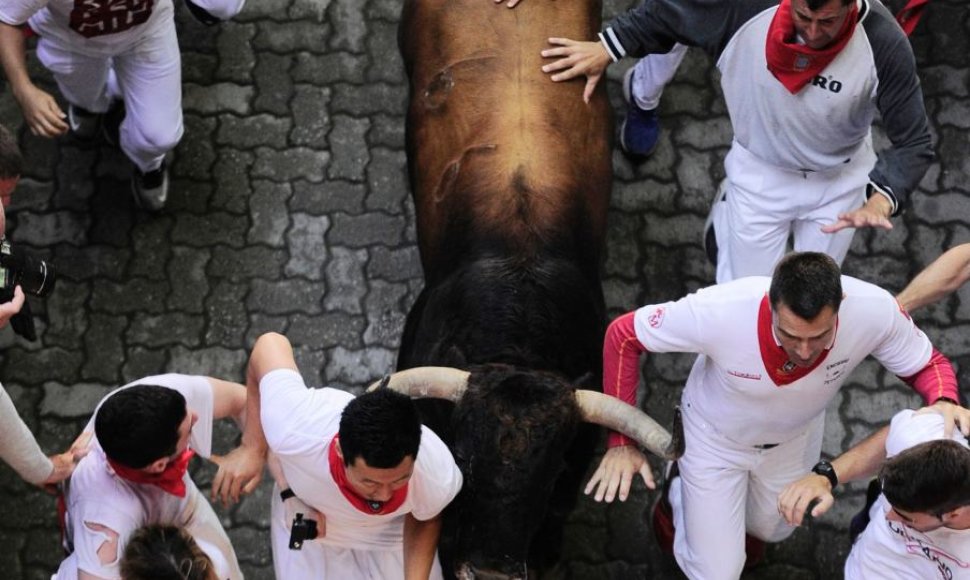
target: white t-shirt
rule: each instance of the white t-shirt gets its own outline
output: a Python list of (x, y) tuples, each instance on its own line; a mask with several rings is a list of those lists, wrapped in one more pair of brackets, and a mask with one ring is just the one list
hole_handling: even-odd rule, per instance
[(0, 5), (0, 21), (15, 26), (28, 22), (31, 28), (46, 41), (50, 41), (66, 50), (90, 56), (103, 57), (127, 53), (138, 48), (142, 42), (158, 35), (174, 33), (174, 11), (172, 0), (114, 0), (102, 2), (83, 2), (72, 0), (4, 0)]
[[(856, 541), (845, 564), (845, 580), (867, 580), (871, 579), (892, 580), (970, 580), (970, 530), (954, 530), (943, 528), (927, 532), (919, 532), (900, 522), (887, 520), (886, 515), (892, 508), (884, 495), (880, 496), (870, 509), (870, 523)], [(943, 417), (937, 413), (917, 415), (911, 410), (904, 410), (894, 415), (887, 440), (887, 455), (891, 456), (907, 448), (923, 442), (943, 438)], [(967, 440), (955, 429), (952, 438), (966, 446)]]
[(638, 340), (651, 352), (696, 352), (700, 354), (691, 371), (684, 392), (684, 400), (722, 435), (739, 444), (750, 445), (785, 442), (799, 435), (814, 418), (818, 417), (855, 367), (871, 353), (888, 370), (900, 376), (911, 376), (923, 368), (930, 359), (933, 347), (929, 340), (900, 309), (896, 301), (888, 292), (866, 282), (843, 276), (842, 285), (845, 295), (839, 310), (836, 334), (830, 350), (821, 363), (804, 376), (788, 384), (777, 386), (770, 376), (759, 344), (759, 313), (770, 284), (770, 277), (750, 277), (706, 288), (675, 302), (642, 307), (635, 312), (634, 325)]
[(326, 536), (320, 541), (327, 545), (359, 550), (401, 551), (404, 516), (410, 512), (417, 520), (428, 520), (440, 513), (461, 489), (462, 477), (447, 446), (429, 429), (423, 426), (420, 445), (406, 499), (400, 507), (392, 513), (381, 515), (366, 514), (355, 507), (345, 498), (331, 475), (328, 457), (329, 444), (338, 431), (341, 412), (354, 396), (346, 392), (330, 388), (308, 389), (299, 373), (281, 368), (265, 375), (260, 383), (261, 415), (263, 428), (269, 448), (279, 459), (288, 484), (300, 500), (322, 513), (326, 518)]
[[(119, 560), (106, 565), (101, 564), (96, 551), (108, 537), (85, 526), (86, 522), (96, 523), (111, 529), (119, 534), (118, 557), (123, 553), (128, 537), (142, 525), (154, 523), (188, 526), (198, 509), (198, 503), (207, 501), (198, 490), (188, 473), (182, 478), (186, 485), (186, 496), (182, 498), (169, 494), (155, 485), (132, 483), (116, 475), (108, 463), (96, 436), (91, 441), (89, 453), (79, 463), (69, 482), (66, 500), (68, 513), (67, 524), (74, 547), (73, 558), (63, 561), (56, 578), (62, 580), (76, 578), (77, 568), (102, 578), (119, 578)], [(119, 388), (108, 395), (106, 399), (121, 390), (140, 384), (158, 385), (176, 390), (185, 397), (188, 411), (198, 414), (198, 420), (192, 428), (188, 445), (199, 455), (207, 459), (211, 453), (213, 414), (213, 395), (211, 383), (206, 377), (168, 374), (144, 378)], [(97, 409), (86, 429), (92, 432)]]

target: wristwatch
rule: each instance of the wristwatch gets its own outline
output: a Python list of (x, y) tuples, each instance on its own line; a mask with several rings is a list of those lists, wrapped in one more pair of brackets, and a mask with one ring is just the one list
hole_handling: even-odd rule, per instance
[(280, 493), (281, 500), (285, 502), (288, 498), (296, 497), (296, 494), (289, 488), (283, 489)]
[(837, 475), (831, 463), (826, 460), (821, 460), (812, 468), (812, 472), (825, 477), (828, 479), (831, 485), (833, 490), (839, 483)]

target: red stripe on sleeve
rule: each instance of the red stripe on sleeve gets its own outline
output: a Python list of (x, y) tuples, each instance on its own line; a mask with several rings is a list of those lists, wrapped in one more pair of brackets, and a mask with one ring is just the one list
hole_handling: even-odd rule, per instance
[(932, 405), (938, 398), (945, 397), (959, 402), (959, 396), (957, 382), (954, 371), (950, 362), (947, 358), (934, 348), (930, 359), (925, 367), (914, 375), (907, 377), (899, 377), (905, 382), (911, 386), (924, 400), (927, 405)]
[[(636, 406), (636, 396), (639, 379), (639, 356), (647, 350), (636, 337), (634, 326), (634, 312), (629, 312), (614, 320), (607, 329), (603, 349), (603, 393), (615, 397), (631, 405)], [(622, 434), (611, 431), (608, 437), (608, 447), (635, 444), (632, 440)]]

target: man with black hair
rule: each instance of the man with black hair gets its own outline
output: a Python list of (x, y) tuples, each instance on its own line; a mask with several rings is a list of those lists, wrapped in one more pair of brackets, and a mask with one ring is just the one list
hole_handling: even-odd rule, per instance
[[(675, 302), (646, 306), (618, 318), (608, 327), (604, 347), (604, 392), (635, 405), (639, 374), (639, 356), (645, 352), (699, 352), (681, 398), (687, 451), (678, 462), (680, 474), (669, 486), (670, 508), (659, 502), (653, 524), (674, 522), (673, 552), (688, 577), (709, 580), (739, 577), (745, 562), (745, 531), (758, 541), (779, 542), (793, 532), (775, 507), (779, 491), (811, 469), (826, 470), (819, 461), (825, 408), (852, 371), (869, 354), (909, 384), (927, 401), (965, 429), (970, 428), (970, 412), (954, 404), (958, 392), (952, 367), (886, 291), (862, 281), (842, 275), (834, 260), (823, 253), (788, 254), (777, 266), (772, 277), (750, 277), (703, 289)], [(603, 460), (586, 488), (599, 500), (626, 499), (633, 477), (639, 472), (649, 488), (655, 487), (645, 456), (621, 434), (612, 433)]]
[[(247, 378), (249, 417), (260, 417), (270, 451), (270, 468), (277, 482), (272, 502), (271, 531), (276, 578), (339, 580), (349, 578), (414, 579), (441, 578), (441, 569), (435, 554), (440, 528), (439, 513), (459, 492), (463, 478), (449, 450), (434, 433), (422, 425), (411, 399), (384, 388), (355, 397), (349, 393), (331, 388), (308, 389), (297, 369), (289, 342), (282, 335), (270, 333), (258, 338), (250, 358)], [(316, 540), (308, 536), (298, 549), (289, 545), (292, 526), (298, 513), (303, 520), (316, 523)]]
[[(868, 524), (855, 542), (845, 565), (845, 579), (850, 580), (866, 580), (872, 578), (909, 580), (937, 578), (947, 580), (970, 578), (970, 455), (965, 430), (946, 435), (946, 420), (932, 407), (915, 411), (907, 409), (896, 414), (890, 424), (833, 460), (831, 465), (840, 483), (868, 478), (877, 473), (881, 492), (868, 507)], [(833, 487), (828, 479), (815, 474), (808, 474), (785, 489), (778, 499), (778, 511), (794, 526), (800, 525), (805, 511), (813, 501), (812, 517), (819, 517), (834, 505)]]
[[(80, 462), (70, 480), (66, 494), (67, 541), (74, 552), (59, 566), (57, 580), (115, 579), (120, 575), (119, 561), (130, 536), (144, 524), (163, 524), (184, 527), (188, 533), (216, 549), (228, 564), (232, 580), (242, 578), (236, 556), (216, 514), (187, 473), (188, 464), (195, 452), (220, 466), (212, 482), (212, 498), (221, 497), (223, 502), (238, 501), (241, 494), (250, 493), (260, 481), (267, 448), (258, 422), (246, 417), (246, 389), (241, 385), (207, 377), (169, 374), (144, 378), (114, 391), (101, 401), (86, 429), (95, 433), (88, 456)], [(212, 454), (212, 434), (214, 420), (232, 417), (243, 428), (242, 444), (223, 457)]]

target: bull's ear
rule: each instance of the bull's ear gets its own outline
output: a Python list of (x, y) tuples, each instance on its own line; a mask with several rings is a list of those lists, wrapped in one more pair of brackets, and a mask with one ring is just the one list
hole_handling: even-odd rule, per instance
[(572, 381), (576, 389), (589, 389), (594, 390), (599, 388), (598, 382), (596, 380), (596, 376), (591, 372), (587, 372)]

